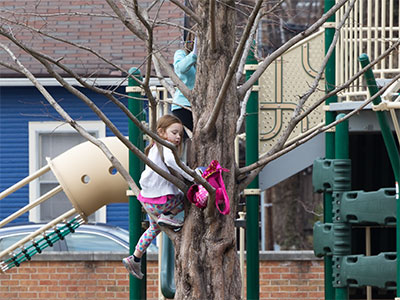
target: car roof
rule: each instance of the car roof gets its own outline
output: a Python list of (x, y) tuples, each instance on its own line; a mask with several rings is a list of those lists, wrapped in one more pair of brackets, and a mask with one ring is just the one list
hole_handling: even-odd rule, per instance
[[(80, 225), (76, 230), (76, 232), (88, 232), (111, 236), (125, 243), (129, 243), (129, 232), (126, 230), (117, 226), (110, 225), (103, 223), (89, 223)], [(31, 232), (44, 226), (47, 223), (14, 223), (0, 228), (0, 237), (2, 237), (20, 233), (24, 233)], [(64, 224), (58, 224), (57, 227), (61, 226)]]

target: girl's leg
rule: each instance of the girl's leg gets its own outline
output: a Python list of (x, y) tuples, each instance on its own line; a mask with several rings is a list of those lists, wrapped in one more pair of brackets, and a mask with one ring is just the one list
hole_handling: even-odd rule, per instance
[(184, 126), (188, 128), (191, 131), (193, 131), (193, 118), (192, 113), (190, 110), (183, 108), (179, 108), (172, 111), (172, 114), (180, 119)]
[(135, 249), (134, 255), (139, 258), (141, 258), (143, 254), (157, 236), (161, 231), (160, 227), (152, 218), (148, 218), (150, 219), (150, 225), (148, 229), (143, 233), (138, 242)]
[(179, 213), (184, 210), (184, 208), (183, 195), (179, 194), (172, 198), (168, 199), (166, 203), (162, 207), (158, 208), (162, 211), (162, 213), (170, 212), (175, 215)]

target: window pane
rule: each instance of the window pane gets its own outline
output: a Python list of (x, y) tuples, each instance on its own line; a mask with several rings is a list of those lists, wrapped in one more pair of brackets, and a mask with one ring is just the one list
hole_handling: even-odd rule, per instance
[(110, 239), (103, 236), (93, 234), (77, 232), (73, 234), (65, 237), (65, 240), (67, 244), (68, 251), (116, 251), (123, 252), (127, 251), (127, 248), (113, 240)]
[[(29, 234), (15, 234), (17, 235), (8, 236), (0, 239), (0, 251), (2, 251), (13, 245), (21, 240), (26, 236)], [(59, 252), (60, 246), (58, 245), (61, 241), (56, 241), (52, 247), (48, 247), (42, 250), (45, 251), (54, 251), (58, 250)], [(29, 242), (24, 245), (28, 247), (33, 244)], [(35, 240), (37, 241), (42, 237), (40, 236), (41, 237), (36, 237)], [(14, 250), (15, 253), (19, 250)]]
[[(40, 168), (48, 164), (46, 158), (48, 157), (52, 159), (63, 153), (67, 150), (87, 140), (77, 133), (70, 132), (72, 133), (43, 133), (39, 134), (40, 148)], [(48, 172), (41, 177), (41, 181), (51, 181), (55, 182), (57, 181), (55, 177), (52, 172)]]

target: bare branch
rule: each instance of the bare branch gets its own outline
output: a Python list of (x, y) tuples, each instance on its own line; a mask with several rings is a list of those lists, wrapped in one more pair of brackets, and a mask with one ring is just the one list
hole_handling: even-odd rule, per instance
[(165, 79), (161, 72), (159, 61), (157, 56), (156, 55), (154, 61), (154, 66), (156, 73), (157, 77), (162, 85), (163, 86), (167, 89), (169, 93), (173, 96), (175, 92), (175, 89), (173, 85), (172, 85), (166, 80)]
[(210, 117), (207, 122), (204, 129), (205, 131), (209, 131), (214, 126), (218, 116), (224, 100), (227, 91), (232, 82), (231, 81), (234, 75), (244, 48), (247, 38), (252, 27), (263, 2), (262, 0), (258, 0), (250, 16), (242, 35), (238, 46), (235, 52), (220, 90), (216, 99), (215, 104)]
[(198, 182), (208, 188), (213, 189), (204, 179), (191, 169), (184, 164), (183, 164), (178, 155), (176, 147), (163, 139), (153, 132), (149, 130), (118, 100), (110, 95), (109, 91), (104, 90), (88, 84), (72, 71), (63, 65), (62, 63), (40, 53), (22, 44), (17, 40), (10, 36), (7, 36), (13, 43), (25, 51), (29, 53), (44, 65), (50, 74), (68, 90), (86, 103), (99, 117), (121, 141), (143, 161), (156, 172), (161, 176), (174, 183), (177, 187), (183, 191), (188, 190), (184, 182), (160, 168), (151, 161), (127, 139), (124, 137), (114, 125), (96, 105), (85, 95), (65, 81), (62, 76), (61, 76), (53, 70), (47, 61), (49, 61), (75, 77), (80, 84), (85, 87), (93, 90), (106, 96), (111, 100), (144, 132), (156, 141), (165, 146), (171, 149), (173, 153), (178, 166), (187, 173), (191, 175)]
[(260, 10), (257, 15), (248, 38), (246, 42), (244, 50), (241, 59), (239, 63), (237, 72), (236, 73), (236, 81), (239, 82), (243, 75), (247, 57), (250, 50), (253, 44), (254, 36), (256, 34), (257, 28), (261, 19), (262, 13), (261, 15), (261, 10)]
[(63, 13), (65, 12), (53, 13), (46, 13), (48, 14), (40, 13), (42, 14), (27, 12), (20, 13), (22, 12), (13, 11), (5, 9), (0, 9), (0, 12), (4, 13), (8, 13), (13, 15), (26, 16), (30, 16), (40, 18), (47, 18), (65, 16), (81, 16), (98, 17), (102, 17), (100, 18), (106, 17), (116, 19), (116, 17), (112, 15), (106, 13), (100, 14), (91, 13), (73, 12)]
[[(125, 74), (129, 74), (129, 71), (125, 69), (120, 66), (113, 63), (97, 52), (90, 48), (86, 46), (75, 43), (68, 40), (57, 37), (49, 34), (41, 30), (19, 22), (15, 22), (10, 20), (6, 20), (6, 19), (0, 16), (0, 20), (7, 21), (19, 26), (25, 27), (26, 28), (41, 35), (60, 42), (70, 45), (77, 48), (88, 52), (92, 54), (104, 62), (108, 64), (117, 70), (118, 70)], [(7, 33), (3, 27), (0, 27), (0, 34), (6, 37), (11, 40), (16, 40), (14, 35)], [(132, 78), (140, 84), (144, 84), (136, 78), (132, 76)]]
[(200, 24), (201, 22), (200, 18), (190, 9), (180, 2), (176, 0), (172, 0), (170, 1), (181, 9), (197, 23)]
[(95, 138), (74, 120), (70, 117), (68, 113), (64, 111), (62, 107), (58, 104), (50, 94), (38, 81), (21, 63), (11, 51), (10, 49), (1, 43), (0, 42), (0, 47), (4, 49), (9, 55), (13, 60), (20, 70), (34, 85), (50, 104), (65, 120), (68, 123), (78, 132), (85, 138), (101, 149), (102, 151), (121, 175), (126, 181), (133, 192), (137, 195), (139, 194), (139, 189), (129, 174), (118, 159), (113, 155), (103, 142)]
[(130, 14), (131, 20), (131, 21), (135, 23), (133, 25), (125, 16), (114, 1), (112, 0), (106, 0), (106, 1), (114, 12), (115, 12), (118, 17), (123, 24), (134, 34), (139, 38), (144, 41), (145, 41), (147, 37), (145, 33), (141, 30), (140, 26), (136, 18), (134, 18), (132, 14)]
[(158, 51), (154, 53), (154, 55), (158, 60), (158, 62), (161, 68), (166, 72), (168, 76), (182, 93), (186, 98), (191, 99), (192, 92), (179, 78), (174, 71), (167, 62), (160, 52), (158, 52)]
[(248, 90), (241, 104), (240, 115), (237, 122), (236, 127), (236, 134), (239, 134), (239, 132), (243, 124), (246, 113), (246, 109), (247, 103), (251, 94), (251, 90)]
[(274, 10), (278, 7), (284, 2), (287, 0), (280, 0), (270, 9), (266, 12), (264, 13), (263, 14), (261, 8), (260, 10), (257, 14), (257, 15), (248, 38), (246, 42), (245, 48), (242, 55), (239, 65), (238, 70), (236, 73), (236, 81), (238, 82), (242, 75), (244, 70), (244, 68), (248, 54), (253, 43), (254, 37), (255, 33), (256, 35), (257, 28), (262, 17), (267, 14)]
[[(316, 90), (326, 68), (326, 66), (331, 56), (334, 51), (340, 34), (340, 30), (343, 26), (347, 20), (354, 6), (355, 0), (352, 0), (346, 8), (346, 10), (338, 26), (335, 30), (335, 33), (331, 43), (322, 63), (318, 72), (309, 90), (305, 94), (301, 96), (299, 101), (294, 110), (293, 115), (288, 123), (286, 128), (277, 142), (270, 151), (270, 153), (274, 153), (277, 149), (281, 149), (281, 148), (287, 140), (297, 124), (309, 114), (302, 114), (301, 113), (305, 103), (309, 98)], [(309, 113), (313, 110), (308, 110)], [(300, 119), (299, 115), (303, 116)], [(317, 101), (321, 104), (323, 102)], [(316, 108), (316, 106), (313, 107)]]

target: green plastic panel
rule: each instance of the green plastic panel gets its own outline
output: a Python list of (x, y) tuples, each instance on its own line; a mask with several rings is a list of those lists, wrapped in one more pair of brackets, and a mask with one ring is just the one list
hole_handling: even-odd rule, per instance
[(347, 191), (351, 189), (351, 159), (325, 159), (321, 158), (314, 161), (312, 179), (315, 192), (324, 192), (343, 191)]
[(313, 238), (314, 248), (314, 252), (317, 257), (321, 257), (327, 255), (345, 255), (350, 253), (351, 247), (351, 229), (350, 224), (342, 223), (326, 223), (316, 222), (314, 225)]
[(333, 210), (333, 217), (336, 222), (347, 222), (355, 224), (367, 223), (371, 223), (383, 225), (396, 225), (396, 211), (395, 188), (384, 188), (374, 192), (354, 191), (339, 193), (334, 193)]
[(376, 256), (353, 255), (347, 256), (333, 256), (333, 287), (355, 287), (372, 286), (387, 289), (396, 289), (396, 253), (388, 252), (386, 253), (381, 253)]
[(327, 255), (332, 255), (333, 245), (333, 224), (331, 223), (322, 223), (318, 221), (314, 224), (313, 231), (313, 241), (314, 253), (317, 257), (321, 257)]

